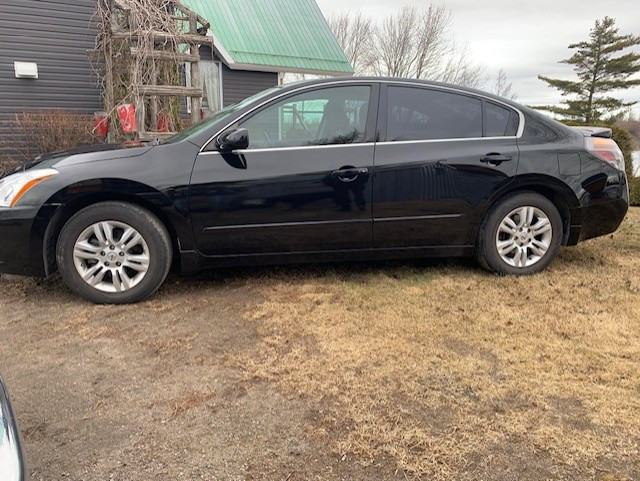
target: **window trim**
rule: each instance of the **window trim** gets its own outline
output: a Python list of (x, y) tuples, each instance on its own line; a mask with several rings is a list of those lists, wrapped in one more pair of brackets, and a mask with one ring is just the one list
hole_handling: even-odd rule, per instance
[[(377, 79), (369, 80), (353, 80), (349, 81), (341, 80), (324, 82), (320, 84), (307, 85), (281, 93), (256, 105), (215, 132), (202, 146), (198, 154), (205, 154), (220, 153), (215, 150), (207, 151), (208, 146), (217, 139), (220, 135), (258, 109), (283, 97), (307, 90), (334, 85), (343, 85), (366, 84), (370, 85), (379, 92), (377, 96), (373, 95), (371, 100), (375, 100), (378, 106), (377, 113), (377, 125), (373, 143), (380, 144), (386, 143), (379, 141), (381, 137), (381, 125), (386, 125), (386, 105), (387, 101), (386, 90), (387, 85), (406, 85), (411, 87), (436, 89), (450, 91), (488, 100), (516, 111), (519, 117), (519, 127), (515, 137), (500, 137), (500, 139), (518, 139), (522, 137), (525, 129), (525, 115), (517, 108), (512, 106), (507, 103), (480, 93), (470, 92), (453, 87), (442, 85), (423, 85), (415, 82), (398, 80)], [(467, 139), (446, 139), (450, 141), (455, 140), (469, 140)], [(495, 139), (483, 137), (477, 140)], [(374, 108), (370, 108), (370, 114), (374, 112)], [(432, 140), (414, 142), (432, 142)], [(440, 139), (434, 141), (441, 142), (445, 139)], [(396, 145), (399, 142), (391, 142)], [(351, 145), (362, 145), (360, 144), (347, 144)], [(324, 146), (312, 146), (318, 148)]]
[(498, 137), (492, 136), (494, 137), (478, 137), (458, 138), (436, 139), (413, 140), (399, 141), (381, 141), (376, 143), (376, 145), (394, 145), (413, 144), (436, 143), (456, 142), (473, 141), (477, 141), (490, 140), (494, 141), (499, 140), (514, 140), (518, 138), (514, 136), (502, 136)]

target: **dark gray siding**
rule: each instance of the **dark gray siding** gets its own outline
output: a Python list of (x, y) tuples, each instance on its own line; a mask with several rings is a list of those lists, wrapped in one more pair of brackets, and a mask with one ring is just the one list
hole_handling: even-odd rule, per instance
[(278, 83), (278, 74), (269, 72), (258, 72), (252, 71), (232, 70), (223, 64), (223, 94), (225, 106), (233, 104), (266, 89), (276, 86)]
[[(11, 146), (6, 144), (8, 123), (15, 114), (23, 111), (54, 108), (91, 113), (101, 108), (100, 92), (95, 75), (86, 57), (86, 50), (93, 47), (95, 31), (90, 25), (95, 6), (95, 0), (0, 0), (0, 154), (11, 153)], [(14, 61), (37, 62), (40, 79), (15, 79)]]

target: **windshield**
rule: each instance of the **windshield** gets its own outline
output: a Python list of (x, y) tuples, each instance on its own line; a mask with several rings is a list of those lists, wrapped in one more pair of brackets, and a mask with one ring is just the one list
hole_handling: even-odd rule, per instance
[(281, 87), (276, 87), (265, 90), (247, 98), (240, 102), (227, 107), (219, 111), (173, 136), (161, 143), (163, 144), (171, 144), (194, 138), (206, 131), (216, 124), (231, 116), (253, 102), (279, 89)]

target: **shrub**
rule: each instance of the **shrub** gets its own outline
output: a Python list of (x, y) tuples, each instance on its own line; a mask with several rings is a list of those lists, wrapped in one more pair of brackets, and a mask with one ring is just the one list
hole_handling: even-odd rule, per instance
[(619, 126), (612, 126), (613, 138), (619, 146), (623, 153), (625, 159), (626, 171), (630, 189), (630, 204), (634, 206), (640, 206), (640, 177), (634, 177), (633, 166), (633, 138), (625, 129)]
[(17, 167), (18, 163), (8, 155), (4, 155), (0, 156), (0, 174), (5, 172), (16, 167)]
[(18, 153), (14, 160), (21, 161), (27, 160), (42, 154), (93, 144), (102, 140), (93, 133), (94, 124), (91, 116), (79, 113), (60, 110), (41, 110), (43, 111), (24, 112), (20, 114), (16, 114), (9, 126), (8, 144)]
[(626, 167), (626, 172), (629, 179), (633, 179), (633, 164), (632, 160), (633, 146), (633, 141), (631, 135), (626, 130), (621, 127), (613, 125), (615, 126), (611, 126), (613, 134), (612, 136), (622, 151), (625, 159)]
[(630, 178), (630, 204), (633, 206), (640, 206), (640, 177)]

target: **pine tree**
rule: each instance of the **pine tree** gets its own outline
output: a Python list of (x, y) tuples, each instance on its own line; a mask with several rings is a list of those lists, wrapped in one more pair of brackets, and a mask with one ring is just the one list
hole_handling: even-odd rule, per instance
[(619, 99), (606, 94), (613, 91), (629, 89), (640, 84), (640, 79), (631, 77), (640, 71), (640, 54), (629, 52), (615, 56), (615, 54), (640, 44), (640, 38), (633, 35), (620, 35), (614, 19), (606, 17), (601, 20), (596, 20), (594, 28), (590, 30), (589, 40), (569, 45), (569, 49), (577, 49), (572, 57), (560, 62), (572, 65), (578, 77), (577, 81), (554, 79), (540, 75), (539, 78), (560, 91), (565, 99), (562, 106), (542, 106), (536, 108), (561, 115), (567, 120), (591, 123), (602, 121), (605, 116), (613, 117), (621, 110), (635, 104), (636, 102), (627, 103)]

